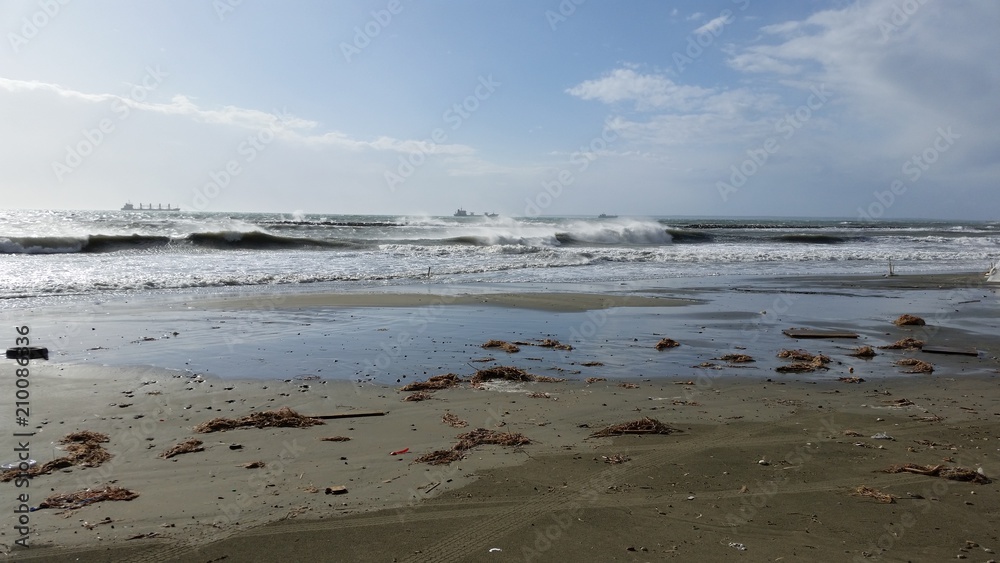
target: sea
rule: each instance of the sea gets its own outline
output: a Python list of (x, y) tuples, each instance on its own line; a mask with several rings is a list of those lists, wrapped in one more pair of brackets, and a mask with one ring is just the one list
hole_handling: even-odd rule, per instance
[(495, 285), (620, 282), (682, 278), (693, 284), (721, 276), (870, 275), (887, 273), (890, 260), (896, 273), (985, 272), (1000, 254), (1000, 222), (921, 220), (873, 221), (844, 219), (731, 218), (590, 216), (550, 217), (424, 216), (138, 211), (0, 210), (0, 307), (56, 301), (72, 296), (199, 293), (272, 288), (332, 290), (414, 284)]

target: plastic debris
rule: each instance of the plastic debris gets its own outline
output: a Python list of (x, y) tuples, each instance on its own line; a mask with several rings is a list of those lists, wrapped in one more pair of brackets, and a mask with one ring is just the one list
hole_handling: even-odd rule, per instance
[(871, 436), (872, 439), (887, 440), (895, 440), (893, 437), (884, 432), (880, 432)]
[(402, 449), (390, 452), (390, 455), (400, 455), (409, 452), (409, 448), (404, 448)]
[(503, 552), (501, 548), (493, 547), (488, 550), (489, 553), (499, 552)]
[(742, 543), (735, 542), (731, 542), (727, 545), (730, 547), (736, 549), (740, 551), (746, 551), (746, 546)]
[[(0, 465), (0, 469), (4, 470), (8, 470), (15, 469), (19, 468), (21, 462), (14, 462)], [(37, 463), (37, 461), (33, 459), (27, 459), (26, 462), (28, 468), (34, 467)]]

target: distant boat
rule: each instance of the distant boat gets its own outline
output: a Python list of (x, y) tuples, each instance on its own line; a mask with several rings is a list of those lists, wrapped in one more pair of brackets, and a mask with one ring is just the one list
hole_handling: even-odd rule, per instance
[(490, 218), (494, 218), (498, 216), (498, 214), (496, 213), (488, 213), (488, 212), (484, 214), (486, 218), (487, 217)]
[(141, 202), (137, 209), (131, 202), (127, 202), (121, 209), (123, 211), (135, 211), (139, 210), (148, 211), (171, 211), (173, 212), (180, 211), (180, 207), (173, 207), (169, 204), (165, 207), (158, 203), (155, 208), (151, 202), (147, 208)]
[(461, 208), (459, 208), (453, 215), (453, 216), (458, 217), (475, 216), (475, 213), (471, 213)]
[(599, 219), (605, 219), (616, 218), (619, 216), (615, 215), (613, 215), (603, 214), (603, 213), (598, 216)]

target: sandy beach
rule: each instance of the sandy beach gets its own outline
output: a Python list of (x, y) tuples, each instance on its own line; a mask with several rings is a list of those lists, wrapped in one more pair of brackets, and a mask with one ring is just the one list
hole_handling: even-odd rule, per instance
[[(1000, 331), (996, 288), (969, 276), (752, 280), (705, 287), (655, 286), (502, 292), (370, 292), (353, 295), (284, 294), (174, 299), (151, 310), (127, 302), (77, 308), (77, 328), (66, 329), (66, 311), (5, 312), (7, 324), (27, 324), (53, 352), (50, 361), (31, 361), (30, 453), (40, 464), (67, 454), (60, 439), (79, 430), (106, 434), (110, 458), (97, 467), (70, 466), (33, 478), (26, 489), (2, 482), (9, 507), (0, 543), (8, 559), (20, 561), (274, 561), (504, 561), (815, 560), (824, 561), (991, 560), (1000, 548), (998, 482), (979, 483), (883, 469), (898, 465), (961, 467), (995, 480), (1000, 474)], [(28, 513), (27, 550), (16, 545), (21, 492), (35, 508), (49, 495), (112, 485), (139, 493), (133, 500), (96, 502), (73, 509), (43, 508)], [(307, 428), (246, 428), (199, 434), (194, 427), (217, 417), (235, 418), (286, 407), (306, 416), (341, 416)], [(455, 447), (460, 434), (478, 429), (522, 435), (531, 442), (516, 446), (478, 445), (447, 466), (416, 462), (418, 456)], [(469, 383), (479, 369), (506, 365), (559, 381)], [(824, 354), (830, 361), (811, 373), (779, 373), (783, 348)], [(592, 437), (601, 428), (648, 417), (663, 422), (671, 433)], [(408, 402), (401, 386), (449, 372), (467, 381)], [(928, 347), (975, 348), (976, 356), (877, 348), (907, 337), (922, 339)], [(855, 332), (857, 339), (791, 338), (781, 332), (792, 327)], [(7, 388), (0, 409), (14, 416), (14, 361), (0, 367)], [(931, 363), (933, 373), (910, 374), (894, 363), (908, 357)], [(203, 442), (193, 452), (161, 458), (170, 447), (194, 438)], [(490, 338), (521, 343), (518, 353), (480, 347)], [(904, 313), (926, 318), (925, 326), (897, 326), (891, 321)], [(892, 503), (856, 493), (861, 486), (891, 495)], [(18, 442), (7, 436), (2, 461), (13, 461)], [(876, 348), (870, 360), (850, 355), (865, 344)], [(753, 362), (735, 363), (722, 358), (735, 353), (750, 355)], [(680, 345), (658, 351), (653, 345), (667, 337)], [(573, 349), (539, 346), (547, 337)]]

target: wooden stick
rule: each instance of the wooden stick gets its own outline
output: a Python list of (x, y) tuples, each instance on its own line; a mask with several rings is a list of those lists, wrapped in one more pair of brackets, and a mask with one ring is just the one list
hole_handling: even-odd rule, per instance
[(359, 417), (383, 416), (387, 413), (380, 411), (368, 411), (370, 412), (346, 413), (341, 413), (325, 415), (320, 415), (308, 416), (308, 418), (312, 418), (325, 420), (332, 419), (352, 418)]

